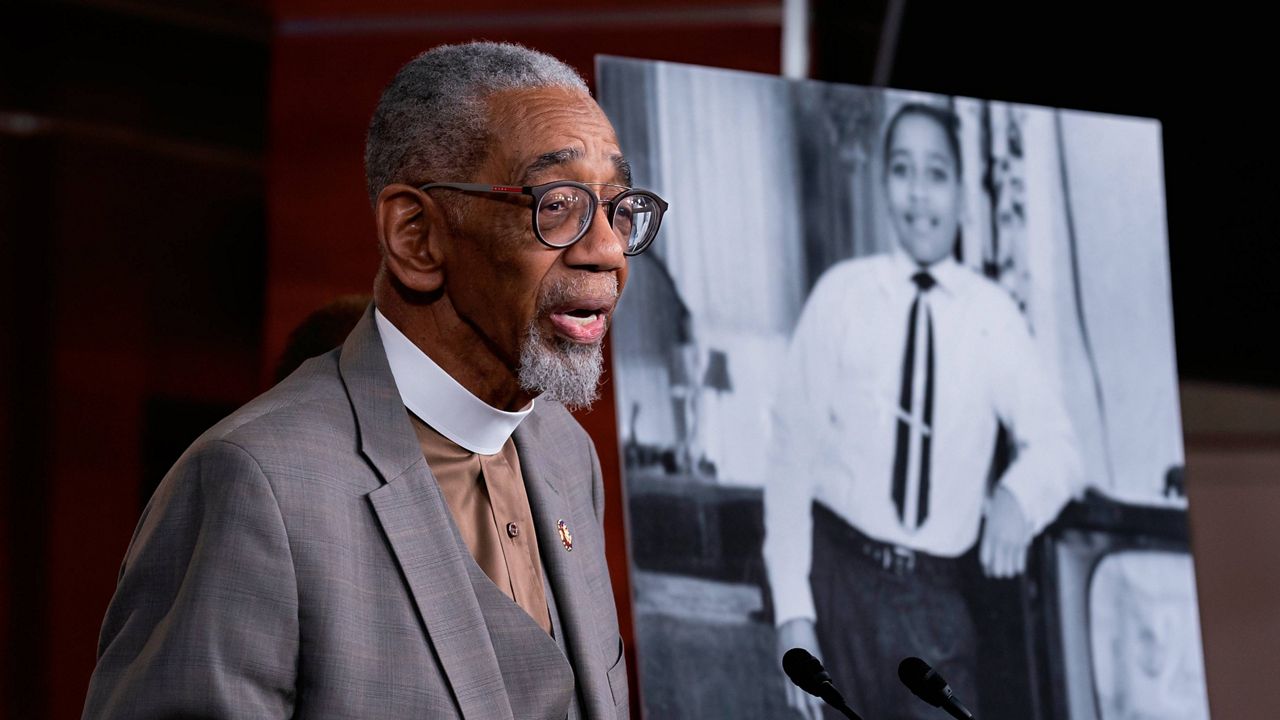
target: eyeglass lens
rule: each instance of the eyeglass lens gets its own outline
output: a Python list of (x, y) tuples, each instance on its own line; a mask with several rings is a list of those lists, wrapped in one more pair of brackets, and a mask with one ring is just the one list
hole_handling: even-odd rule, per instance
[[(557, 246), (563, 246), (573, 243), (584, 233), (590, 222), (594, 204), (593, 200), (584, 189), (570, 185), (553, 187), (543, 195), (539, 203), (536, 214), (539, 233), (545, 242)], [(646, 195), (629, 195), (618, 202), (610, 218), (611, 226), (628, 253), (641, 249), (650, 239), (657, 216), (656, 204)]]

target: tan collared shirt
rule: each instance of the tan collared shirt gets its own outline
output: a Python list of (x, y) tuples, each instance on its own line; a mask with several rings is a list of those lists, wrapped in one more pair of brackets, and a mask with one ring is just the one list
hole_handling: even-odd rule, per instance
[(410, 417), (429, 467), (435, 476), (463, 539), (479, 566), (493, 582), (518, 604), (550, 635), (551, 627), (535, 528), (514, 442), (509, 436), (497, 454), (485, 455), (474, 453), (446, 438), (411, 413)]

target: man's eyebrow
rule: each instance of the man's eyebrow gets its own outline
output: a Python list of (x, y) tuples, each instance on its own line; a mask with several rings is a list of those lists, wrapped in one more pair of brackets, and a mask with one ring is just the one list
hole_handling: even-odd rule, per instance
[[(562, 166), (583, 158), (585, 154), (580, 148), (570, 147), (544, 153), (536, 157), (525, 169), (518, 182), (523, 185), (528, 183), (533, 178), (550, 169)], [(620, 154), (609, 156), (621, 185), (631, 186), (633, 177), (631, 164)]]
[(549, 169), (567, 164), (583, 157), (583, 151), (577, 148), (565, 148), (541, 154), (530, 163), (522, 174), (520, 181), (522, 185), (528, 183), (530, 179)]
[(610, 158), (614, 165), (616, 170), (622, 181), (622, 184), (630, 188), (633, 180), (631, 164), (620, 154), (615, 154)]

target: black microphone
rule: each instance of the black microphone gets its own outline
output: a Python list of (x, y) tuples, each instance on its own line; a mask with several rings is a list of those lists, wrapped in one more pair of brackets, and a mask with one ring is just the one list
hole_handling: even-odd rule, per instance
[(783, 669), (790, 680), (801, 689), (810, 694), (820, 698), (851, 720), (863, 720), (860, 716), (847, 706), (843, 698), (833, 685), (830, 677), (820, 661), (805, 649), (797, 647), (787, 651), (782, 658)]
[(944, 679), (924, 661), (916, 657), (907, 657), (900, 662), (898, 669), (899, 680), (915, 695), (932, 706), (941, 707), (957, 720), (974, 720), (974, 715), (957, 700), (953, 691)]

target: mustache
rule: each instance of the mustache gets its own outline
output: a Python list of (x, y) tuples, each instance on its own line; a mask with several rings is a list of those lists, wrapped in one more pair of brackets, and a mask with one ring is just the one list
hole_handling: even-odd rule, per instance
[(584, 274), (566, 277), (544, 287), (538, 298), (538, 311), (542, 311), (567, 304), (573, 301), (583, 299), (616, 301), (619, 291), (617, 278), (611, 274), (594, 275)]

